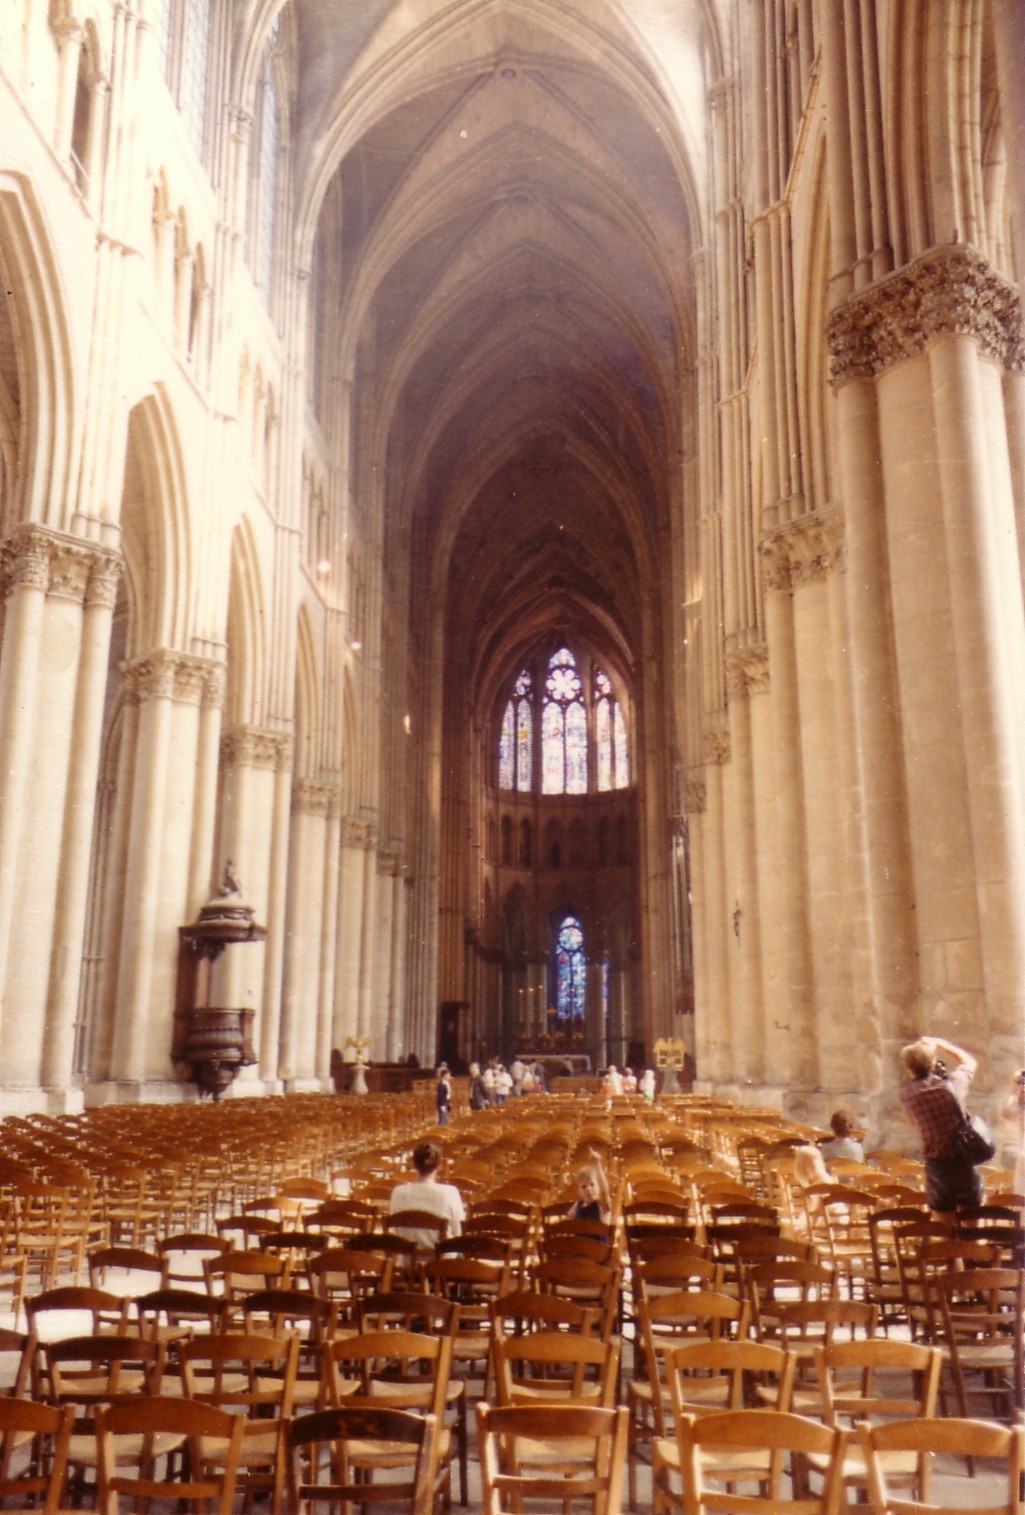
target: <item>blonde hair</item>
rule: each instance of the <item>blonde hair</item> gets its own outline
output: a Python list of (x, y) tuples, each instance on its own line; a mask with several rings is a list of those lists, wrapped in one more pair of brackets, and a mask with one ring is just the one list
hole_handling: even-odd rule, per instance
[(923, 1077), (933, 1072), (936, 1060), (935, 1044), (929, 1039), (922, 1038), (917, 1041), (907, 1045), (902, 1049), (901, 1056), (905, 1068), (913, 1077)]
[(600, 1160), (582, 1165), (575, 1170), (574, 1181), (578, 1187), (582, 1181), (588, 1178), (593, 1179), (598, 1189), (600, 1206), (604, 1210), (609, 1210), (611, 1202), (611, 1197), (607, 1179)]

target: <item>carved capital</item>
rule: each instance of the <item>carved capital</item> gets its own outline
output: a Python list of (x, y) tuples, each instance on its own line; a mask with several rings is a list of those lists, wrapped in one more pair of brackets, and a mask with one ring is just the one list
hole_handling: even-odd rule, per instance
[(167, 649), (159, 649), (141, 658), (121, 665), (127, 695), (136, 702), (160, 697), (169, 698), (178, 703), (199, 704), (203, 698), (207, 682), (211, 676), (216, 677), (217, 666), (207, 659)]
[(202, 691), (201, 703), (205, 707), (219, 708), (223, 706), (226, 684), (226, 669), (223, 663), (209, 663)]
[(705, 812), (707, 804), (707, 788), (703, 779), (689, 778), (685, 785), (685, 809), (687, 815), (701, 814)]
[(717, 766), (729, 763), (731, 759), (731, 736), (728, 726), (707, 727), (704, 731), (702, 740), (703, 758), (704, 764)]
[(726, 659), (727, 688), (732, 695), (742, 697), (767, 691), (769, 684), (768, 647), (763, 643), (727, 652)]
[(5, 599), (16, 587), (27, 587), (77, 602), (115, 604), (121, 565), (120, 555), (111, 550), (83, 540), (52, 532), (37, 526), (24, 526), (17, 529), (0, 547), (0, 575)]
[(845, 523), (842, 510), (829, 510), (812, 512), (787, 522), (763, 538), (759, 545), (764, 586), (768, 590), (775, 589), (790, 590), (824, 577), (845, 563)]
[(225, 768), (245, 766), (275, 771), (285, 771), (291, 764), (292, 745), (291, 738), (282, 733), (253, 726), (242, 725), (225, 734), (221, 743), (221, 765)]
[(994, 270), (974, 247), (957, 244), (935, 249), (847, 300), (828, 317), (826, 332), (831, 358), (831, 383), (835, 388), (858, 378), (872, 377), (895, 363), (922, 353), (933, 340), (954, 334), (974, 337), (984, 355), (1008, 370), (1025, 369), (1025, 347), (1020, 296), (1016, 286)]
[(366, 850), (369, 845), (369, 827), (366, 822), (359, 821), (351, 817), (342, 817), (340, 841), (342, 846), (355, 850)]
[(401, 855), (397, 849), (383, 848), (377, 853), (377, 871), (379, 875), (394, 877), (401, 877), (403, 870)]
[(300, 780), (293, 783), (292, 800), (293, 813), (321, 816), (327, 817), (337, 803), (337, 789), (333, 786), (306, 780)]

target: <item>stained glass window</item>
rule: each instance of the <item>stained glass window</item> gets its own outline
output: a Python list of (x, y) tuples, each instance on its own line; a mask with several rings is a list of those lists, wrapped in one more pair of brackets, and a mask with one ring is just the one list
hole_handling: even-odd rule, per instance
[(605, 792), (629, 785), (629, 742), (624, 714), (609, 677), (596, 666), (590, 678), (589, 699), (585, 699), (585, 688), (573, 652), (564, 645), (549, 659), (543, 683), (537, 687), (529, 668), (521, 671), (503, 714), (499, 738), (499, 786), (528, 793), (535, 785), (535, 763), (539, 757), (541, 792), (548, 795), (586, 794), (590, 788)]
[(533, 718), (532, 701), (533, 681), (529, 671), (523, 670), (514, 684), (513, 697), (506, 705), (502, 723), (499, 748), (499, 784), (501, 788), (529, 792), (532, 786)]
[(583, 1021), (585, 1015), (586, 997), (586, 963), (583, 946), (584, 939), (580, 923), (575, 917), (567, 916), (562, 922), (557, 933), (556, 948), (556, 1010), (560, 1021)]
[(629, 781), (628, 745), (623, 712), (616, 699), (611, 682), (601, 669), (595, 669), (593, 691), (595, 742), (598, 791), (605, 791), (626, 787)]
[(587, 727), (582, 685), (573, 654), (564, 646), (549, 661), (542, 715), (542, 791), (550, 794), (587, 792)]

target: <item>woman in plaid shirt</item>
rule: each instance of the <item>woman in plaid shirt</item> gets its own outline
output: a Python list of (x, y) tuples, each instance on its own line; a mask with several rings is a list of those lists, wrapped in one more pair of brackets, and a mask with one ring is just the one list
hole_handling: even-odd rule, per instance
[[(918, 1128), (925, 1168), (927, 1199), (934, 1218), (953, 1222), (958, 1206), (975, 1206), (982, 1202), (983, 1187), (980, 1172), (960, 1153), (955, 1136), (964, 1119), (966, 1094), (978, 1064), (970, 1053), (943, 1038), (923, 1038), (901, 1050), (907, 1080), (899, 1094), (905, 1114)], [(957, 1061), (950, 1071), (938, 1062), (940, 1052)]]

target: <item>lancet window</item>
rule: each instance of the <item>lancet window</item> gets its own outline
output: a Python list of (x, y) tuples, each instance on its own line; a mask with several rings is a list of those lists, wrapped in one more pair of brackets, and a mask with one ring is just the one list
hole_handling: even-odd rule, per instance
[(560, 1022), (584, 1022), (586, 1002), (586, 964), (583, 933), (579, 920), (572, 916), (567, 916), (562, 921), (557, 930), (555, 964), (556, 986), (556, 1011)]

